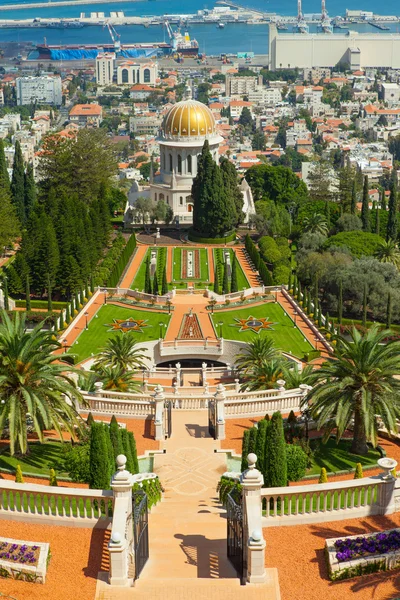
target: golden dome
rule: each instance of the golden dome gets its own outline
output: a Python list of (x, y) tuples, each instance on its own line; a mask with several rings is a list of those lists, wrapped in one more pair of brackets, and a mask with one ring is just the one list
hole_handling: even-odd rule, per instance
[(186, 100), (178, 103), (169, 110), (164, 119), (162, 126), (162, 132), (165, 137), (194, 137), (210, 135), (215, 133), (215, 120), (210, 110), (207, 106), (200, 102), (192, 100)]

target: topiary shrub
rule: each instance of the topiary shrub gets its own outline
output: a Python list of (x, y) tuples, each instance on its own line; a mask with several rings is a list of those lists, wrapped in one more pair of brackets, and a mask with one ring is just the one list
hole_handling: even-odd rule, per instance
[(280, 251), (275, 241), (272, 237), (268, 236), (264, 236), (260, 238), (258, 243), (260, 250), (261, 256), (265, 261), (267, 263), (273, 265), (281, 260), (282, 256)]
[(17, 465), (15, 475), (15, 482), (18, 483), (24, 483), (24, 481), (21, 467), (18, 463)]
[(50, 469), (49, 485), (52, 486), (56, 486), (57, 488), (58, 484), (56, 474), (54, 468)]
[(359, 479), (363, 478), (363, 471), (361, 463), (357, 463), (354, 475), (354, 479)]
[(105, 431), (102, 423), (98, 423), (94, 422), (91, 427), (90, 434), (90, 442), (89, 463), (90, 467), (89, 478), (89, 485), (91, 489), (107, 489), (109, 486), (109, 461)]
[(321, 470), (321, 472), (318, 483), (321, 484), (327, 483), (328, 481), (327, 473), (326, 468), (322, 467)]
[(115, 415), (113, 415), (110, 422), (109, 429), (110, 437), (113, 448), (114, 458), (114, 465), (116, 460), (117, 456), (124, 453), (120, 432), (120, 428), (117, 421)]
[(280, 412), (275, 412), (272, 417), (269, 425), (266, 431), (265, 456), (265, 464), (264, 480), (267, 487), (281, 487), (287, 485), (287, 472), (286, 449), (286, 443), (284, 437), (283, 420)]
[(288, 481), (294, 482), (300, 480), (305, 476), (308, 464), (308, 458), (306, 454), (300, 446), (293, 445), (288, 443), (286, 447), (287, 477)]

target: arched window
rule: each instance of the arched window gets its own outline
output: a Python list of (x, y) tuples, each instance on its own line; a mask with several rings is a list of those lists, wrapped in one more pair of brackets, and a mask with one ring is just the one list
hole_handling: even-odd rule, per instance
[(155, 200), (157, 203), (157, 193), (155, 193)]
[(151, 70), (147, 68), (145, 69), (144, 70), (144, 83), (150, 83), (151, 76), (150, 71)]
[(181, 155), (178, 155), (178, 173), (181, 174), (182, 172), (182, 160)]
[(190, 154), (187, 158), (187, 167), (188, 173), (192, 173), (192, 157)]
[(179, 204), (180, 202), (180, 206), (183, 206), (183, 198), (181, 195), (180, 200)]
[(169, 154), (169, 170), (172, 174), (173, 168), (173, 161), (172, 154)]
[(129, 72), (126, 68), (122, 70), (122, 83), (129, 83)]
[(161, 193), (159, 195), (159, 200), (165, 201), (164, 200), (164, 195), (165, 194)]

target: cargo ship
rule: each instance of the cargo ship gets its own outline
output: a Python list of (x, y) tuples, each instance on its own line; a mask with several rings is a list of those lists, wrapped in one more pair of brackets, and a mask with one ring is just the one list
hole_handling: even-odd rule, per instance
[[(59, 61), (78, 60), (94, 60), (99, 53), (108, 52), (115, 52), (116, 48), (114, 44), (110, 43), (108, 44), (88, 44), (66, 45), (58, 45), (38, 44), (28, 55), (27, 60)], [(122, 44), (117, 51), (118, 56), (125, 58), (156, 57), (170, 55), (173, 49), (171, 45), (164, 42), (152, 43)]]

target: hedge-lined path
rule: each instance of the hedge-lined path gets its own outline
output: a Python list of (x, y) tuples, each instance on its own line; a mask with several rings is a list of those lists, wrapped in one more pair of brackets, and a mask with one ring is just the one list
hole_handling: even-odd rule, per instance
[(249, 283), (250, 287), (258, 287), (260, 284), (258, 276), (252, 267), (247, 256), (245, 246), (240, 246), (236, 252), (236, 256)]
[(210, 319), (209, 314), (205, 307), (208, 305), (208, 299), (201, 295), (193, 294), (177, 294), (173, 300), (174, 309), (171, 315), (171, 319), (166, 333), (165, 340), (168, 341), (172, 341), (178, 337), (183, 317), (186, 314), (193, 308), (193, 312), (197, 315), (204, 338), (208, 337), (209, 338), (216, 339), (216, 335)]
[(207, 249), (208, 264), (209, 274), (209, 280), (213, 285), (214, 281), (215, 273), (214, 256), (213, 249), (209, 247)]
[(119, 286), (121, 288), (125, 289), (129, 289), (133, 282), (136, 274), (147, 252), (148, 246), (138, 245), (135, 250), (136, 250), (135, 255), (124, 276)]
[(62, 343), (63, 347), (53, 352), (56, 354), (63, 354), (66, 346), (68, 351), (70, 348), (82, 332), (86, 327), (86, 318), (84, 313), (87, 312), (88, 314), (87, 318), (88, 322), (92, 319), (99, 309), (104, 303), (104, 294), (98, 290), (94, 295), (95, 297), (93, 301), (88, 303), (85, 308), (80, 310), (79, 317), (75, 322), (74, 327), (70, 329), (67, 335), (62, 335), (59, 341)]
[(224, 454), (215, 453), (220, 443), (209, 436), (207, 411), (180, 411), (173, 412), (172, 436), (162, 444), (167, 453), (155, 456), (154, 471), (158, 474), (165, 489), (162, 502), (155, 507), (149, 516), (149, 559), (133, 589), (128, 590), (112, 589), (99, 580), (96, 599), (101, 600), (188, 600), (237, 600), (241, 599), (258, 600), (262, 598), (270, 600), (280, 600), (275, 590), (277, 570), (271, 571), (272, 584), (260, 586), (241, 586), (235, 570), (227, 558), (226, 524), (225, 511), (219, 503), (216, 487), (226, 467)]
[(166, 262), (167, 278), (167, 282), (171, 284), (172, 284), (173, 280), (173, 267), (174, 249), (170, 247), (166, 247), (167, 255)]

